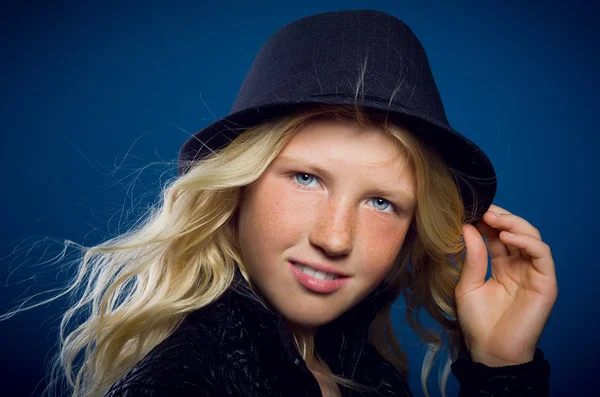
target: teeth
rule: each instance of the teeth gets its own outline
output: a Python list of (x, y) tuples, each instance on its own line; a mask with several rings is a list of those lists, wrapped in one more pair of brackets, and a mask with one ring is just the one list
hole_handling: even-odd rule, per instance
[(321, 271), (317, 271), (314, 269), (307, 266), (302, 265), (298, 264), (293, 264), (305, 273), (316, 278), (324, 280), (333, 280), (338, 278), (338, 276), (330, 273), (326, 273)]
[(311, 276), (314, 276), (315, 274), (315, 270), (309, 267), (305, 266), (303, 268), (302, 266), (302, 271), (307, 274)]

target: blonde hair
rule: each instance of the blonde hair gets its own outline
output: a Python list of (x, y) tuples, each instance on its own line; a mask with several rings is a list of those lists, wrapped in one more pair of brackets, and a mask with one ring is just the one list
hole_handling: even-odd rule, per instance
[[(309, 122), (322, 117), (377, 127), (396, 138), (398, 150), (404, 154), (415, 172), (417, 202), (413, 222), (392, 270), (387, 277), (397, 298), (403, 293), (406, 303), (406, 320), (429, 348), (421, 371), (421, 385), (427, 397), (426, 381), (435, 356), (443, 344), (440, 334), (423, 326), (418, 318), (421, 306), (442, 326), (449, 336), (448, 347), (450, 354), (439, 383), (443, 396), (451, 362), (456, 358), (461, 347), (461, 333), (457, 320), (454, 292), (463, 262), (462, 224), (471, 221), (472, 214), (465, 214), (455, 175), (434, 151), (430, 150), (399, 121), (368, 115), (356, 106), (321, 106), (271, 119), (245, 131), (227, 146), (196, 164), (185, 174), (169, 182), (162, 193), (161, 200), (131, 230), (95, 246), (85, 247), (73, 243), (82, 253), (77, 272), (64, 292), (41, 303), (48, 303), (66, 294), (78, 298), (63, 316), (60, 327), (60, 349), (53, 361), (51, 385), (57, 381), (59, 372), (63, 373), (74, 396), (100, 396), (157, 345), (171, 335), (188, 314), (214, 302), (229, 288), (237, 266), (258, 296), (243, 263), (237, 239), (236, 212), (243, 189), (257, 180), (294, 134)], [(381, 308), (369, 328), (369, 340), (383, 357), (395, 366), (407, 380), (409, 375), (408, 360), (395, 337), (390, 315), (392, 303)], [(305, 360), (312, 360), (314, 352), (314, 340), (294, 336), (296, 347)], [(334, 375), (335, 382), (357, 389), (371, 388)], [(71, 332), (66, 334), (67, 325), (79, 316), (84, 320)], [(32, 306), (17, 309), (1, 316), (2, 321)], [(73, 365), (80, 354), (84, 356), (80, 367)]]

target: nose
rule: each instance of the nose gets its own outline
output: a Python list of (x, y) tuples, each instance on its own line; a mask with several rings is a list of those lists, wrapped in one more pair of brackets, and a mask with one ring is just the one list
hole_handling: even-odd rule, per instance
[(318, 214), (309, 237), (311, 244), (323, 250), (328, 255), (333, 257), (349, 254), (352, 250), (355, 228), (355, 220), (356, 214), (351, 206), (340, 201), (328, 200), (326, 205), (318, 208)]

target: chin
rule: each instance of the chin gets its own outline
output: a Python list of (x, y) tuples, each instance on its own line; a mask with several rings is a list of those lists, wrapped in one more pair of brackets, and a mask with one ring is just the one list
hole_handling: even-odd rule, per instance
[(329, 311), (325, 312), (320, 308), (316, 307), (312, 308), (306, 307), (304, 308), (296, 308), (300, 310), (284, 310), (280, 312), (287, 321), (298, 326), (309, 328), (316, 328), (331, 322), (343, 314), (343, 310)]
[(311, 318), (303, 317), (284, 316), (288, 322), (300, 327), (305, 328), (317, 328), (322, 326), (334, 320), (336, 317), (329, 318), (315, 317)]

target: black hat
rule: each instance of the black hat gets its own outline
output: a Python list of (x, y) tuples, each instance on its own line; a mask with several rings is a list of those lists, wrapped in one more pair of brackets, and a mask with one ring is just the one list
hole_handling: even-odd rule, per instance
[[(497, 186), (495, 170), (486, 154), (475, 144), (449, 126), (441, 99), (423, 46), (409, 27), (396, 17), (376, 10), (343, 10), (312, 15), (293, 22), (276, 31), (260, 49), (240, 89), (229, 115), (198, 131), (184, 143), (179, 153), (178, 170), (180, 176), (208, 154), (227, 145), (245, 130), (267, 119), (296, 111), (308, 107), (326, 104), (343, 105), (358, 105), (368, 112), (386, 114), (388, 119), (397, 118), (424, 142), (439, 153), (453, 171), (467, 212), (475, 216), (474, 225), (481, 219), (493, 201)], [(356, 83), (360, 78), (362, 82), (358, 90)]]

